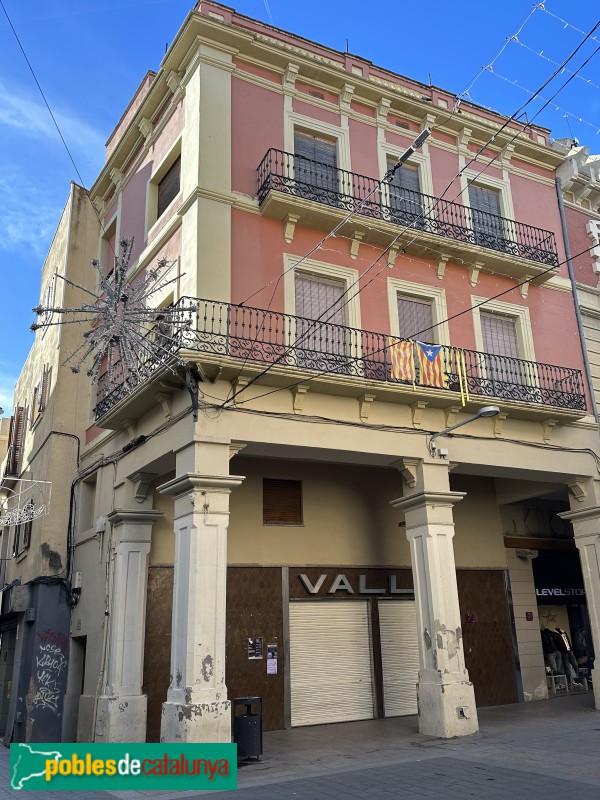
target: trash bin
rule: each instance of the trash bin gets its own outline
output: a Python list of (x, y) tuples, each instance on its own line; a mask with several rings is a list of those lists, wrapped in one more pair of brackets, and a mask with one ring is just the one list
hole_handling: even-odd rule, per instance
[(254, 758), (259, 759), (263, 752), (262, 739), (262, 699), (258, 697), (243, 697), (233, 699), (233, 737), (238, 749), (238, 758)]

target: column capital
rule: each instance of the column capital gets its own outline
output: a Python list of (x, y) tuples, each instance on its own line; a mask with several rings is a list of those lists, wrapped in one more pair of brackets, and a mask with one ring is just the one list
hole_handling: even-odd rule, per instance
[(452, 506), (461, 500), (466, 496), (466, 492), (459, 492), (451, 491), (447, 492), (427, 491), (423, 491), (400, 498), (389, 502), (392, 506), (402, 511), (410, 511), (429, 506), (434, 507), (438, 506), (447, 508)]
[(233, 475), (219, 476), (203, 475), (195, 473), (187, 473), (171, 480), (157, 487), (159, 493), (172, 496), (175, 498), (197, 491), (228, 492), (240, 485), (246, 477)]
[(154, 521), (163, 516), (163, 512), (156, 510), (137, 510), (115, 509), (107, 515), (107, 519), (113, 526), (127, 524), (152, 524)]
[(600, 519), (600, 505), (598, 506), (591, 506), (586, 508), (557, 513), (560, 518), (574, 523), (592, 520), (597, 518)]

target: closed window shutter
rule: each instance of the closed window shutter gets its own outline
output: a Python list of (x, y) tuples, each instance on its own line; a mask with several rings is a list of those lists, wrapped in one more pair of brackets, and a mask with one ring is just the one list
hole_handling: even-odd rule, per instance
[[(421, 216), (423, 210), (419, 174), (418, 168), (406, 164), (396, 170), (389, 187), (390, 204), (392, 211), (400, 215), (399, 222), (405, 221), (409, 222)], [(395, 161), (391, 159), (388, 163), (388, 168), (393, 166)]]
[(490, 354), (515, 358), (519, 358), (518, 346), (516, 333), (515, 322), (512, 318), (503, 317), (495, 314), (480, 312), (481, 327), (484, 351)]
[(323, 315), (325, 321), (341, 325), (345, 325), (345, 308), (342, 302), (345, 286), (343, 282), (322, 278), (318, 278), (302, 274), (296, 273), (295, 279), (296, 291), (296, 315), (313, 320), (318, 319)]
[(498, 216), (501, 215), (500, 201), (499, 192), (485, 188), (472, 185), (469, 188), (469, 198), (471, 207), (473, 210)]
[(409, 339), (417, 337), (421, 340), (432, 344), (437, 342), (435, 331), (432, 327), (433, 323), (432, 305), (430, 301), (399, 294), (397, 298), (398, 307), (399, 329), (399, 334), (400, 338)]
[(169, 205), (175, 198), (180, 191), (180, 185), (181, 158), (179, 156), (174, 163), (162, 179), (158, 185), (158, 198), (157, 217), (161, 216)]
[(52, 371), (52, 367), (47, 367), (45, 366), (43, 370), (41, 385), (41, 390), (39, 394), (39, 411), (41, 412), (45, 408), (47, 404), (51, 381)]
[[(396, 170), (392, 179), (391, 186), (419, 193), (421, 191), (418, 168), (416, 167), (404, 164)], [(392, 167), (396, 163), (393, 159), (388, 162), (388, 167)]]
[(295, 169), (295, 179), (309, 185), (334, 191), (338, 190), (339, 186), (337, 170), (337, 156), (336, 143), (310, 135), (296, 132), (294, 139)]
[(18, 406), (15, 411), (11, 426), (11, 436), (7, 464), (7, 475), (18, 475), (20, 461), (22, 442), (23, 431), (25, 416), (25, 407)]
[(263, 483), (263, 524), (294, 525), (302, 524), (302, 481), (294, 480), (270, 479), (264, 478)]

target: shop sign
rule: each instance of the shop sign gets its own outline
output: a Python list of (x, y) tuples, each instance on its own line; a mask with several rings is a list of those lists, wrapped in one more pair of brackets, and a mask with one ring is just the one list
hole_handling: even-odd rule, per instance
[(536, 596), (541, 597), (555, 597), (559, 598), (570, 597), (581, 597), (585, 596), (585, 590), (582, 588), (536, 588)]
[(341, 592), (348, 594), (371, 595), (414, 595), (414, 589), (397, 588), (397, 575), (390, 575), (386, 585), (367, 586), (367, 576), (363, 574), (358, 576), (358, 588), (356, 592), (347, 576), (342, 573), (331, 576), (326, 573), (321, 575), (313, 584), (306, 574), (300, 573), (299, 578), (310, 595), (317, 595), (324, 586), (329, 586), (327, 593), (331, 595)]

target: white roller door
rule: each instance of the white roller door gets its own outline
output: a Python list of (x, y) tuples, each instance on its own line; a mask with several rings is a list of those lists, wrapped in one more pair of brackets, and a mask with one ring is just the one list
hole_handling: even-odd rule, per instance
[(372, 662), (372, 649), (368, 603), (363, 601), (290, 602), (289, 613), (291, 703), (291, 724), (295, 726), (329, 723), (374, 718)]
[(418, 679), (419, 659), (417, 636), (416, 610), (414, 601), (380, 600), (379, 607), (385, 717), (416, 714), (417, 710), (416, 684)]

